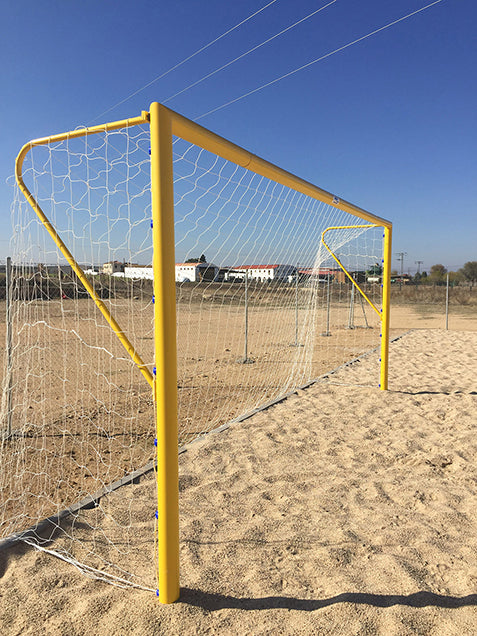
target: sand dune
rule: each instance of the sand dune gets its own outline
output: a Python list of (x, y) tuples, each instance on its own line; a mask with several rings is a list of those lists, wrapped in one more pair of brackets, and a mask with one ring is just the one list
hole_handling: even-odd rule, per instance
[[(475, 426), (477, 422), (477, 333), (422, 330), (409, 333), (391, 344), (390, 391), (361, 386), (377, 376), (378, 354), (373, 354), (243, 422), (193, 444), (180, 456), (182, 597), (179, 603), (161, 607), (153, 592), (117, 588), (83, 576), (70, 565), (23, 545), (0, 554), (0, 630), (2, 634), (259, 634), (477, 634), (477, 479)], [(153, 549), (151, 523), (146, 513), (155, 498), (151, 479), (134, 487), (138, 537), (144, 544), (144, 558), (139, 568), (150, 568)]]

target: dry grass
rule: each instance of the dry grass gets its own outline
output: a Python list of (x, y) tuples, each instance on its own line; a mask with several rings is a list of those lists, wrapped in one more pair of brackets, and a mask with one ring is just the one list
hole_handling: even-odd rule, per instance
[[(391, 286), (391, 303), (394, 305), (406, 304), (421, 305), (440, 305), (445, 306), (446, 290), (446, 286), (422, 285), (403, 285), (401, 290), (398, 285)], [(475, 307), (477, 304), (477, 288), (459, 286), (449, 288), (449, 305), (466, 307), (470, 306)]]

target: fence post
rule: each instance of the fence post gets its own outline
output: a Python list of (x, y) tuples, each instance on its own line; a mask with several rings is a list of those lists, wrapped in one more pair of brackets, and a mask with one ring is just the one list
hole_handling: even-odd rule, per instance
[(354, 329), (354, 284), (351, 285), (350, 296), (349, 318), (347, 329)]
[(238, 360), (239, 363), (244, 364), (250, 364), (254, 362), (252, 359), (248, 358), (248, 271), (246, 268), (244, 277), (245, 291), (245, 317), (244, 334), (245, 338), (244, 353), (244, 357)]
[(448, 323), (449, 303), (449, 273), (447, 273), (446, 282), (446, 299), (445, 320), (445, 329), (448, 330)]
[(6, 388), (7, 394), (7, 403), (6, 405), (7, 411), (6, 415), (7, 419), (6, 437), (9, 438), (12, 434), (12, 384), (13, 380), (12, 375), (12, 308), (11, 304), (12, 298), (11, 290), (12, 284), (12, 272), (11, 257), (7, 257), (6, 266), (6, 336), (7, 358), (7, 384)]
[(360, 295), (360, 299), (361, 307), (365, 323), (365, 328), (367, 329), (371, 328), (368, 323), (366, 314), (365, 309), (363, 298), (361, 294)]
[(327, 282), (327, 311), (326, 324), (326, 328), (325, 332), (321, 333), (321, 336), (331, 336), (330, 329), (330, 308), (331, 286), (331, 282), (330, 284), (331, 276), (329, 272), (328, 271)]
[(245, 270), (245, 341), (244, 358), (244, 362), (246, 362), (248, 358), (248, 270)]
[(289, 346), (294, 346), (298, 347), (303, 346), (298, 341), (298, 301), (299, 293), (298, 295), (299, 287), (299, 274), (298, 263), (296, 267), (295, 282), (295, 341)]
[(298, 270), (298, 264), (297, 266), (295, 280), (295, 346), (298, 346), (298, 279), (299, 275)]

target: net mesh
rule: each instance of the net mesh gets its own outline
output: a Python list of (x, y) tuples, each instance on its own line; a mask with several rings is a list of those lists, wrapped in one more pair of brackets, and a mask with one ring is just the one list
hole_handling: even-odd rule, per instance
[[(380, 318), (349, 281), (320, 240), (325, 229), (327, 245), (380, 310), (381, 306), (382, 227), (363, 226), (363, 220), (249, 171), (176, 137), (173, 144), (175, 212), (179, 446), (251, 412), (379, 345)], [(155, 489), (153, 472), (155, 421), (151, 389), (18, 189), (13, 209), (13, 279), (11, 289), (13, 343), (11, 373), (4, 373), (4, 395), (10, 391), (12, 408), (7, 411), (3, 400), (0, 470), (0, 536), (7, 537), (94, 495), (97, 506), (78, 510), (54, 526), (55, 552), (90, 574), (116, 583), (155, 589)], [(151, 372), (154, 366), (149, 127), (134, 127), (31, 148), (22, 169), (25, 183)], [(140, 484), (126, 476), (143, 467), (148, 467)], [(111, 493), (111, 484), (128, 482)]]
[[(379, 342), (379, 318), (353, 287), (321, 241), (321, 233), (329, 227), (363, 225), (363, 221), (335, 207), (313, 199), (229, 162), (181, 139), (175, 139), (174, 147), (176, 260), (182, 264), (176, 267), (178, 316), (179, 428), (183, 439), (190, 439), (258, 407), (265, 402), (274, 399), (359, 355)], [(365, 283), (372, 267), (381, 272), (383, 241), (382, 227), (347, 227), (329, 231), (326, 237), (328, 245), (380, 309), (381, 303), (380, 275), (375, 276), (377, 283)], [(200, 271), (200, 255), (209, 263), (209, 270)], [(326, 341), (319, 337), (325, 330), (332, 334)]]

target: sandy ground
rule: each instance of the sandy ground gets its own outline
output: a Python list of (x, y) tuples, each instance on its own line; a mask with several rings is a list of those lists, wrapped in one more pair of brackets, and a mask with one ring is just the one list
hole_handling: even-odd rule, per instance
[[(7, 503), (0, 507), (0, 533), (2, 537), (25, 528), (145, 465), (154, 458), (154, 409), (150, 387), (129, 359), (109, 327), (87, 299), (16, 304), (18, 315), (14, 323), (18, 345), (15, 349), (12, 398), (13, 408), (12, 429), (18, 433), (0, 448), (0, 498)], [(368, 351), (379, 344), (379, 326), (372, 311), (367, 311), (370, 329), (364, 329), (364, 316), (358, 302), (353, 316), (356, 329), (347, 329), (349, 310), (347, 294), (337, 295), (331, 307), (330, 337), (320, 336), (327, 317), (322, 307), (317, 310), (315, 331), (299, 330), (298, 337), (304, 346), (289, 346), (295, 336), (294, 289), (268, 291), (257, 305), (252, 304), (249, 314), (248, 354), (254, 364), (237, 364), (244, 355), (244, 310), (238, 303), (223, 307), (220, 301), (212, 303), (203, 289), (197, 288), (178, 302), (178, 373), (179, 443), (183, 444), (275, 398)], [(117, 299), (111, 307), (152, 371), (153, 359), (151, 320), (153, 307), (150, 301)], [(436, 305), (393, 306), (391, 335), (395, 336), (412, 327), (444, 326), (444, 317), (436, 314)], [(472, 307), (451, 306), (451, 329), (468, 329), (473, 326)], [(373, 386), (379, 383), (379, 369), (375, 366), (374, 373), (352, 381)], [(307, 327), (306, 311), (299, 309), (298, 325)], [(292, 306), (285, 309), (282, 291), (291, 294)], [(0, 345), (5, 342), (5, 322), (0, 322)]]
[[(358, 386), (375, 376), (379, 358), (374, 354), (258, 415), (193, 444), (180, 456), (182, 600), (171, 606), (160, 606), (153, 592), (118, 588), (83, 576), (70, 565), (24, 545), (0, 553), (0, 633), (5, 634), (276, 634), (477, 634), (477, 481), (475, 425), (477, 421), (477, 336), (474, 318), (460, 318), (469, 329), (461, 332), (423, 329), (408, 334), (391, 344), (390, 391)], [(153, 530), (154, 488), (149, 478), (133, 488), (135, 508), (130, 511), (142, 552), (138, 570), (153, 568)], [(119, 495), (110, 505), (122, 505)], [(90, 539), (84, 530), (85, 547)], [(416, 317), (426, 327), (426, 318)]]

